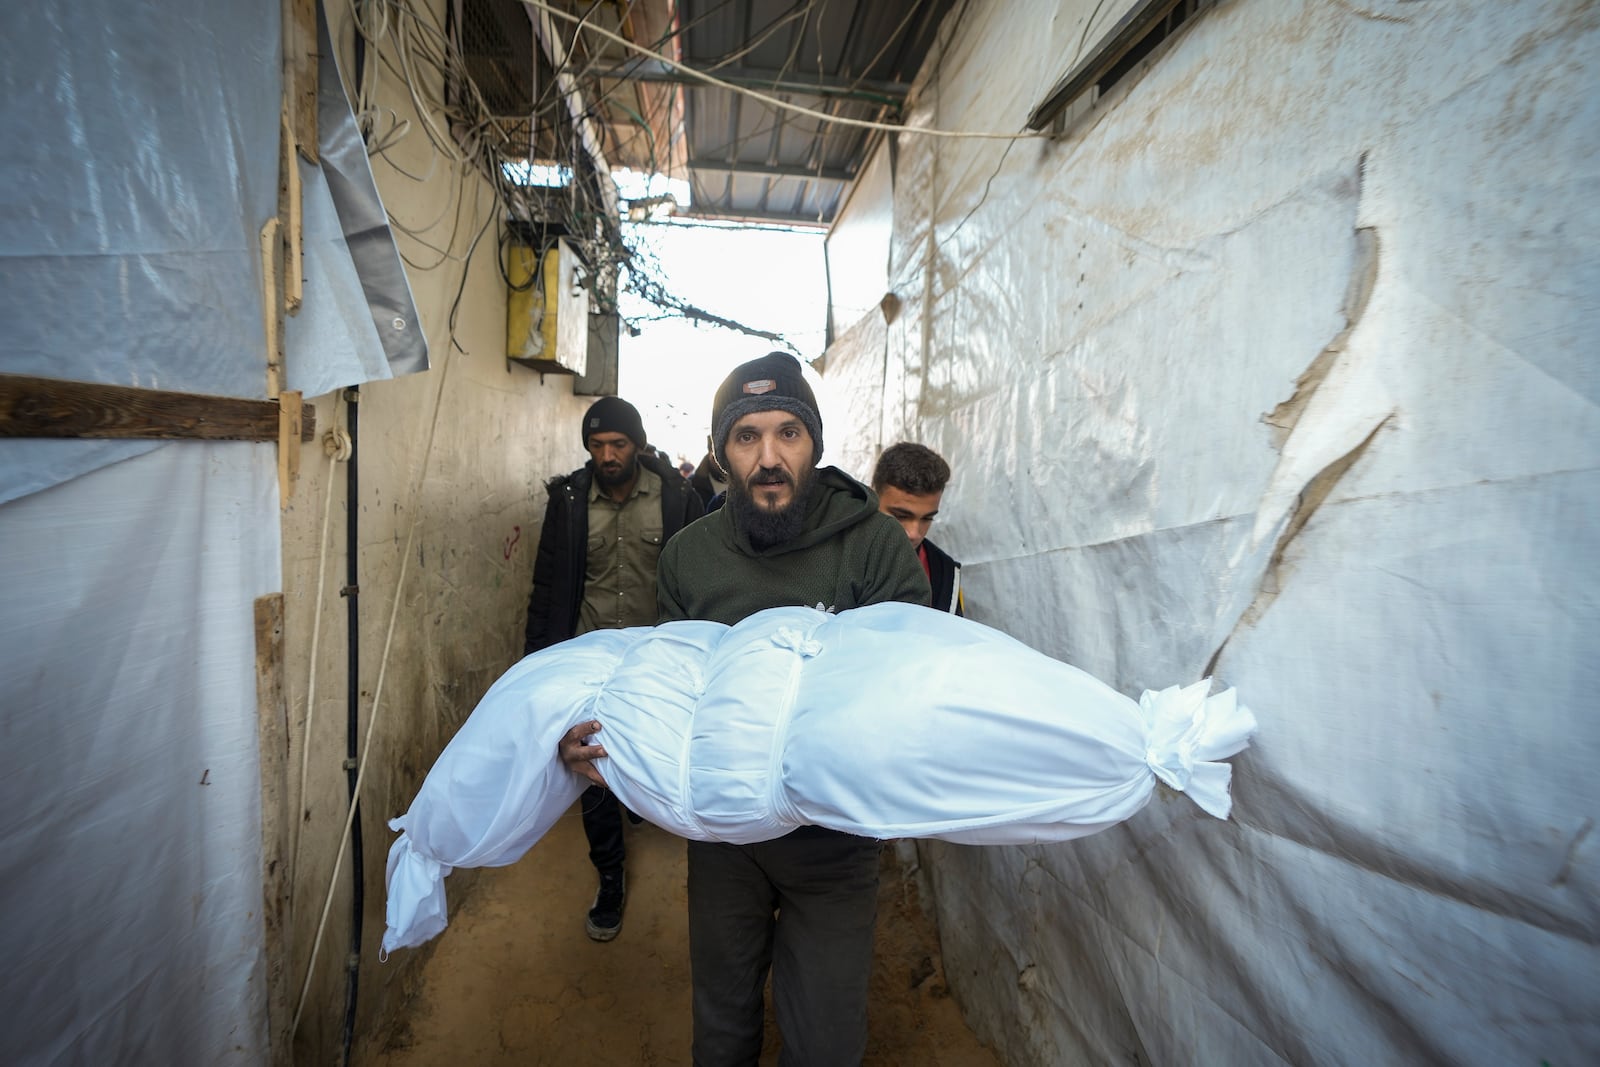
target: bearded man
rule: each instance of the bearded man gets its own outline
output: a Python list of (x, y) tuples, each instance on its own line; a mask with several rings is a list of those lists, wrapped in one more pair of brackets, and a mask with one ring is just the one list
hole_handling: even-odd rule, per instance
[[(930, 585), (898, 522), (879, 512), (873, 492), (834, 467), (818, 467), (823, 448), (822, 425), (814, 395), (793, 355), (775, 352), (734, 369), (716, 393), (712, 415), (712, 455), (728, 476), (727, 504), (681, 531), (663, 550), (657, 576), (660, 620), (701, 619), (732, 625), (765, 608), (795, 604), (837, 612), (889, 600), (928, 605)], [(689, 841), (688, 884), (694, 1022), (693, 1061), (703, 1067), (757, 1064), (763, 1040), (763, 986), (771, 969), (775, 1012), (783, 1043), (781, 1064), (847, 1065), (861, 1062), (867, 1039), (866, 1012), (878, 883), (879, 842), (808, 825), (776, 840), (750, 845)], [(603, 744), (583, 744), (602, 725), (591, 720), (574, 728), (560, 744), (561, 759), (574, 771), (601, 782), (592, 760), (604, 755)]]
[[(662, 547), (671, 536), (703, 513), (699, 498), (681, 475), (664, 460), (646, 452), (646, 436), (638, 410), (618, 397), (603, 397), (588, 409), (582, 423), (582, 441), (591, 458), (583, 467), (547, 483), (549, 497), (538, 547), (525, 632), (524, 655), (593, 630), (655, 624), (656, 569)], [(601, 785), (586, 790), (580, 802), (590, 858), (599, 875), (599, 890), (585, 918), (586, 933), (595, 941), (611, 941), (620, 932), (626, 892), (622, 811), (614, 796)]]

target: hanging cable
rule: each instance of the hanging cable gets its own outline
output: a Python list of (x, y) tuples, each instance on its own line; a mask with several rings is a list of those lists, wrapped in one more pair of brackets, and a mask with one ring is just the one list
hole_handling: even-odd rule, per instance
[[(769, 107), (812, 117), (818, 121), (859, 128), (955, 139), (1022, 140), (1049, 136), (1046, 132), (1024, 131), (1010, 133), (942, 130), (916, 127), (831, 115), (727, 82), (652, 51), (600, 26), (588, 26), (589, 31), (618, 43), (639, 54), (650, 58), (708, 84), (755, 100)], [(576, 17), (541, 0), (522, 0), (525, 4), (567, 21), (575, 21)]]

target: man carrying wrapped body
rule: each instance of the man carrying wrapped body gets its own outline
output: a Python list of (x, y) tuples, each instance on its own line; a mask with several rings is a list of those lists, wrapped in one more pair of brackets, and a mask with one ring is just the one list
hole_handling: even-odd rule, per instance
[(755, 1063), (763, 1043), (763, 991), (768, 973), (787, 1064), (856, 1064), (863, 1056), (881, 838), (926, 836), (980, 844), (1060, 840), (1089, 833), (1128, 817), (1148, 800), (1158, 776), (1220, 816), (1226, 814), (1228, 767), (1214, 762), (1241, 749), (1255, 723), (1228, 693), (1207, 699), (1208, 683), (1149, 695), (1139, 704), (996, 631), (928, 608), (931, 587), (904, 531), (867, 488), (834, 467), (821, 467), (822, 424), (812, 391), (792, 355), (773, 353), (733, 369), (713, 400), (711, 443), (716, 460), (730, 474), (727, 506), (682, 529), (663, 549), (657, 576), (658, 627), (591, 633), (528, 657), (494, 686), (431, 772), (409, 812), (390, 825), (404, 832), (390, 853), (387, 949), (416, 944), (444, 928), (443, 879), (452, 867), (509, 864), (536, 842), (588, 783), (607, 784), (628, 809), (686, 838), (695, 1062)]

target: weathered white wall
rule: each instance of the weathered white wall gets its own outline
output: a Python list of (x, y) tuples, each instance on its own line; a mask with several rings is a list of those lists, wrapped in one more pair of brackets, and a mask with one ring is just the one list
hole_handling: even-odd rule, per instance
[[(581, 464), (576, 425), (590, 398), (573, 398), (571, 378), (508, 367), (504, 358), (506, 293), (495, 264), (500, 220), (486, 186), (433, 156), (401, 86), (388, 74), (379, 79), (379, 101), (412, 121), (412, 133), (372, 164), (386, 207), (399, 224), (417, 231), (441, 219), (421, 237), (453, 255), (449, 260), (397, 230), (430, 347), (430, 371), (362, 387), (358, 415), (361, 728), (376, 730), (361, 795), (364, 836), (365, 915), (355, 1032), (357, 1045), (383, 1033), (396, 1017), (427, 950), (378, 962), (384, 903), (384, 860), (393, 836), (385, 821), (405, 810), (432, 761), (493, 680), (521, 655), (524, 617), (547, 477)], [(319, 573), (325, 562), (309, 741), (311, 755), (294, 887), (292, 993), (300, 993), (347, 811), (345, 770), (346, 701), (345, 524), (349, 510), (344, 463), (331, 466), (319, 443), (305, 446), (301, 478), (283, 515), (288, 693), (290, 700), (292, 791), (297, 793), (305, 744)], [(350, 877), (347, 858), (334, 881), (334, 899), (295, 1047), (300, 1063), (337, 1063), (344, 1015), (344, 961), (349, 943)], [(333, 393), (316, 399), (318, 428), (344, 424), (343, 403)], [(466, 898), (472, 871), (451, 877), (452, 902)], [(475, 234), (492, 213), (490, 229), (472, 252), (464, 289), (461, 272)], [(447, 324), (459, 287), (462, 295), (453, 347)], [(337, 30), (349, 72), (349, 32)]]
[[(1036, 848), (925, 847), (951, 982), (976, 1028), (1010, 1063), (1249, 1063), (1578, 1062), (1600, 1045), (1600, 866), (1591, 832), (1600, 809), (1596, 780), (1600, 521), (1600, 362), (1594, 358), (1600, 269), (1600, 8), (1589, 2), (1486, 4), (1232, 0), (1194, 22), (1163, 58), (1113, 92), (1088, 124), (1054, 143), (900, 139), (890, 284), (902, 307), (892, 325), (858, 324), (828, 353), (828, 377), (883, 389), (881, 418), (857, 421), (851, 454), (904, 437), (938, 448), (956, 471), (934, 537), (964, 561), (969, 612), (1132, 693), (1210, 674), (1237, 688), (1262, 721), (1256, 746), (1237, 762), (1235, 819), (1219, 824), (1180, 804), (1156, 803), (1125, 826), (1079, 843)], [(1094, 0), (975, 3), (922, 73), (912, 126), (1013, 131), (1074, 60)], [(980, 769), (1004, 774), (1003, 751)]]

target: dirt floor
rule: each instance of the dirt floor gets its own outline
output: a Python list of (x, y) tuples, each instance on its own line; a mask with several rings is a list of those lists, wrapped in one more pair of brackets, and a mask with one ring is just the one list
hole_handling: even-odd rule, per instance
[[(426, 966), (419, 994), (390, 1032), (375, 1037), (352, 1055), (356, 1067), (420, 1067), (447, 1064), (485, 1066), (519, 1064), (677, 1065), (690, 1063), (690, 985), (687, 940), (685, 844), (682, 840), (647, 824), (628, 827), (629, 891), (623, 931), (615, 941), (601, 945), (586, 938), (582, 921), (596, 886), (576, 808), (526, 858), (511, 867), (482, 873), (477, 890), (452, 919)], [(932, 1067), (996, 1067), (997, 1059), (970, 1033), (945, 985), (935, 931), (920, 910), (914, 879), (904, 878), (891, 848), (884, 849), (867, 1065)], [(769, 1009), (763, 1064), (776, 1064), (780, 1043)]]

